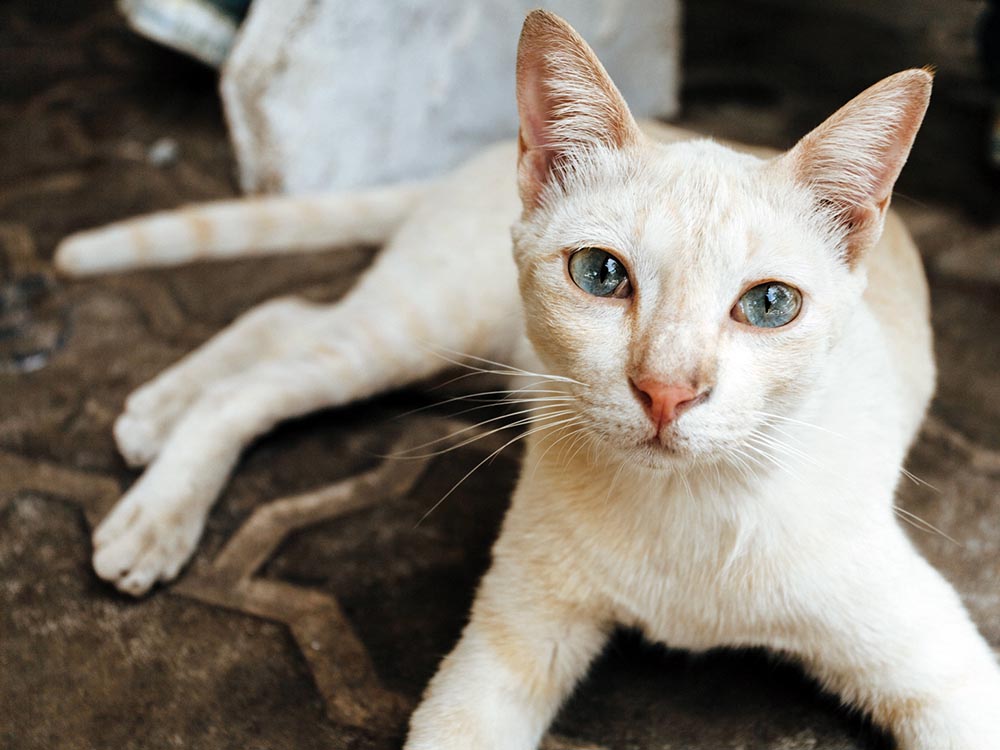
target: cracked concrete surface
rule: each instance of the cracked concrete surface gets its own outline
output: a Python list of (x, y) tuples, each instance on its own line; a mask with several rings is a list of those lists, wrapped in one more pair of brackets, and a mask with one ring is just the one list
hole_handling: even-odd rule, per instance
[[(195, 559), (178, 583), (136, 603), (98, 581), (89, 567), (89, 529), (135, 478), (114, 451), (110, 428), (126, 394), (258, 301), (293, 292), (318, 300), (336, 299), (371, 258), (370, 250), (132, 273), (75, 283), (54, 277), (49, 262), (56, 240), (69, 231), (144, 211), (233, 193), (232, 164), (209, 72), (131, 36), (106, 2), (43, 5), (17, 0), (0, 9), (0, 381), (0, 748), (342, 748), (380, 750), (399, 747), (405, 716), (461, 628), (518, 469), (516, 449), (483, 467), (423, 523), (421, 515), (484, 455), (475, 444), (426, 462), (385, 461), (377, 456), (449, 428), (445, 417), (393, 418), (430, 400), (417, 394), (399, 394), (287, 424), (249, 449), (209, 523)], [(927, 257), (932, 281), (941, 387), (907, 467), (926, 484), (903, 480), (897, 504), (943, 533), (910, 527), (915, 542), (957, 587), (991, 644), (1000, 645), (1000, 365), (997, 225), (975, 224), (962, 206), (999, 205), (997, 194), (972, 178), (949, 204), (898, 202)], [(649, 646), (632, 633), (619, 635), (557, 720), (552, 748), (600, 746), (629, 749), (836, 750), (885, 747), (884, 740), (804, 679), (797, 669), (759, 653), (690, 655)], [(695, 51), (690, 57), (689, 120), (733, 136), (732, 110), (708, 84), (728, 63), (713, 72)], [(758, 141), (784, 144), (788, 123), (802, 119), (793, 100), (738, 101), (740, 117)], [(149, 159), (148, 148), (162, 136), (178, 142), (180, 158), (167, 166)], [(937, 168), (929, 156), (913, 164), (917, 199)], [(702, 33), (706, 10), (692, 11), (691, 34)], [(954, 154), (968, 152), (968, 133)]]

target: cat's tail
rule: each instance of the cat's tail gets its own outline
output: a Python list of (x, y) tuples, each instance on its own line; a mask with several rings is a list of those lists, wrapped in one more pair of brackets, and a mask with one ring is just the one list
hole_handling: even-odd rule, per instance
[(204, 203), (138, 217), (70, 235), (59, 244), (54, 258), (57, 269), (69, 275), (80, 276), (138, 268), (178, 265), (191, 261), (322, 250), (338, 246), (384, 243), (411, 212), (430, 183), (410, 183), (359, 191), (301, 196), (259, 197)]

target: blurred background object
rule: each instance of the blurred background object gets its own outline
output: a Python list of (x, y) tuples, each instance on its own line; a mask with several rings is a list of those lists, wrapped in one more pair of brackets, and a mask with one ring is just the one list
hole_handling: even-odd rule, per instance
[(250, 0), (119, 0), (119, 7), (133, 29), (147, 37), (195, 58), (213, 67), (220, 67), (227, 58), (240, 24), (250, 4)]
[(514, 45), (526, 12), (541, 5), (569, 19), (592, 44), (638, 116), (669, 118), (678, 112), (680, 37), (680, 0), (514, 0), (396, 0), (391, 3), (359, 3), (336, 0), (268, 0), (244, 0), (119, 0), (119, 7), (135, 31), (222, 70), (221, 91), (244, 192), (316, 192), (424, 178), (445, 172), (486, 144), (515, 136)]
[(994, 168), (1000, 172), (1000, 0), (989, 0), (980, 21), (980, 41), (982, 57), (986, 72), (987, 82), (992, 91), (992, 119), (989, 136), (989, 157)]
[[(248, 192), (297, 192), (366, 185), (429, 176), (454, 165), (480, 145), (512, 134), (513, 40), (524, 12), (539, 3), (528, 0), (418, 0), (364, 4), (325, 0), (236, 0), (118, 0), (133, 29), (223, 70), (221, 90), (241, 188)], [(757, 0), (737, 6), (730, 0), (700, 0), (685, 7), (682, 20), (680, 0), (555, 0), (543, 5), (568, 18), (593, 44), (639, 116), (676, 117), (682, 97), (686, 121), (699, 127), (703, 108), (714, 121), (721, 105), (729, 120), (709, 127), (716, 135), (774, 144), (771, 132), (783, 132), (782, 146), (823, 119), (830, 109), (882, 77), (905, 67), (931, 65), (937, 72), (935, 96), (917, 148), (900, 189), (959, 204), (981, 217), (1000, 216), (993, 170), (1000, 164), (1000, 16), (996, 0), (885, 0), (877, 4), (858, 0)]]
[(507, 0), (399, 0), (370, 3), (311, 0), (255, 0), (222, 74), (221, 89), (244, 192), (305, 192), (373, 185), (432, 176), (451, 168), (487, 144), (516, 135), (516, 109), (513, 96), (516, 41), (526, 12), (541, 5), (567, 18), (590, 42), (638, 116), (671, 117), (678, 112), (680, 29), (679, 0)]
[(978, 219), (1000, 219), (1000, 194), (984, 155), (994, 93), (987, 83), (977, 30), (987, 4), (984, 0), (758, 0), (739, 3), (728, 0), (699, 0), (685, 5), (682, 119), (712, 133), (787, 147), (842, 103), (886, 75), (908, 67), (932, 66), (936, 72), (932, 101), (914, 149), (897, 187), (897, 195), (961, 205)]

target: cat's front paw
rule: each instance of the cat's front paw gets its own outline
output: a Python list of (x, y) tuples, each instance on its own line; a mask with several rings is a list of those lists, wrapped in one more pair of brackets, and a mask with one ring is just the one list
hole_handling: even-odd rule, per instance
[(156, 423), (148, 418), (126, 411), (115, 422), (113, 431), (118, 450), (127, 463), (133, 467), (141, 467), (147, 465), (155, 458), (163, 444), (163, 439), (162, 431)]
[(147, 465), (157, 456), (191, 398), (178, 384), (178, 378), (168, 371), (155, 380), (137, 389), (126, 399), (125, 408), (114, 424), (114, 437), (120, 453), (130, 466), (139, 467)]
[(122, 591), (135, 596), (143, 595), (157, 582), (172, 580), (191, 556), (204, 527), (204, 514), (195, 509), (187, 510), (175, 498), (157, 497), (157, 488), (145, 486), (141, 480), (116, 506), (93, 532), (93, 564), (96, 574)]

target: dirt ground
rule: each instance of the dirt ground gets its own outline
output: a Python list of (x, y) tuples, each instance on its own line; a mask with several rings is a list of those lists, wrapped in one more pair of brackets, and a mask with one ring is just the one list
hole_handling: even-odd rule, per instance
[[(433, 417), (391, 418), (428, 401), (408, 392), (289, 423), (249, 449), (211, 518), (194, 563), (178, 583), (135, 602), (97, 580), (90, 567), (89, 528), (136, 478), (115, 452), (110, 427), (128, 393), (257, 302), (290, 292), (324, 300), (338, 298), (373, 255), (367, 250), (132, 273), (75, 282), (55, 277), (49, 261), (57, 240), (71, 231), (143, 212), (237, 192), (212, 72), (131, 35), (108, 2), (44, 3), (10, 0), (0, 13), (0, 749), (246, 748), (387, 750), (400, 745), (406, 713), (457, 636), (517, 475), (516, 449), (482, 468), (423, 523), (417, 521), (484, 453), (472, 445), (422, 465), (388, 466), (380, 459), (402, 432), (443, 430)], [(944, 533), (909, 529), (920, 550), (953, 582), (989, 641), (1000, 646), (1000, 246), (996, 185), (977, 162), (983, 107), (966, 45), (941, 65), (940, 96), (896, 200), (927, 257), (941, 386), (908, 467), (930, 486), (903, 481), (897, 503)], [(621, 633), (556, 721), (554, 746), (641, 749), (824, 750), (884, 747), (883, 739), (789, 666), (759, 653), (686, 654), (648, 645), (632, 633)], [(823, 17), (802, 20), (787, 2), (763, 3), (773, 15), (785, 14), (791, 31), (781, 36), (772, 24), (728, 18), (724, 2), (710, 0), (689, 9), (684, 121), (714, 133), (783, 146), (860, 88), (858, 66), (811, 87), (803, 70), (827, 43), (798, 43), (782, 59), (772, 47), (842, 21)], [(177, 143), (177, 159), (160, 164), (149, 149), (164, 137)], [(872, 65), (895, 69), (911, 63), (882, 49)], [(973, 2), (944, 29), (959, 39)], [(861, 33), (852, 42), (856, 57), (872, 39)]]

